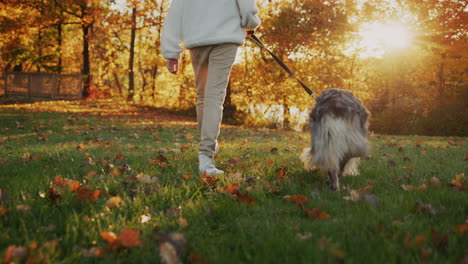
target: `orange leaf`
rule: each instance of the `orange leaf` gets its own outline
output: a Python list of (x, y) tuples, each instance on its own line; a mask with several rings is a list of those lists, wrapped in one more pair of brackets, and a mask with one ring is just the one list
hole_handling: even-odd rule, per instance
[(457, 190), (462, 191), (467, 190), (468, 188), (468, 186), (464, 184), (464, 182), (466, 179), (464, 173), (462, 173), (457, 175), (456, 174), (456, 178), (451, 180), (451, 185), (457, 189)]
[(278, 169), (277, 170), (277, 179), (282, 179), (284, 177), (285, 173), (285, 171), (283, 167)]
[(116, 154), (115, 157), (116, 160), (121, 162), (126, 158), (124, 156), (120, 154)]
[(254, 202), (254, 199), (249, 196), (248, 193), (244, 194), (238, 193), (237, 196), (237, 201), (245, 204), (250, 205)]
[(302, 208), (305, 213), (310, 217), (308, 218), (315, 219), (327, 219), (331, 216), (327, 213), (322, 211), (321, 210), (322, 206), (313, 209), (303, 208)]
[(302, 195), (293, 195), (291, 196), (287, 195), (289, 196), (285, 196), (282, 198), (289, 200), (290, 200), (297, 204), (302, 204), (308, 201), (308, 198), (306, 196)]
[(101, 232), (101, 237), (109, 243), (111, 243), (111, 244), (115, 242), (118, 238), (117, 234), (113, 233), (115, 232), (108, 231), (105, 231)]
[(94, 190), (91, 195), (91, 200), (92, 202), (96, 202), (99, 197), (101, 193), (101, 191), (99, 190)]
[(413, 171), (413, 169), (409, 166), (404, 166), (405, 170), (406, 169), (412, 173)]
[(213, 177), (215, 176), (210, 176), (206, 174), (206, 172), (205, 171), (200, 179), (204, 185), (207, 185), (212, 187), (213, 188), (214, 188), (216, 184), (219, 180), (220, 179)]
[(235, 184), (233, 184), (229, 186), (224, 189), (224, 192), (226, 192), (230, 194), (238, 194), (239, 192), (239, 187)]
[(70, 180), (68, 185), (69, 185), (70, 192), (71, 191), (73, 192), (79, 189), (80, 187), (80, 182), (75, 180)]
[(141, 240), (140, 242), (139, 237), (140, 230), (124, 229), (118, 238), (120, 241), (122, 246), (126, 248), (129, 248), (137, 246), (141, 244)]
[(190, 179), (191, 177), (192, 179), (192, 175), (182, 175), (182, 177), (186, 180)]
[(274, 161), (272, 159), (268, 158), (265, 160), (269, 168), (270, 167), (274, 164)]
[(110, 174), (113, 176), (118, 176), (122, 175), (122, 172), (117, 168), (115, 166)]
[(95, 190), (91, 192), (87, 187), (81, 187), (76, 190), (76, 199), (79, 203), (92, 202), (96, 202), (99, 197), (101, 193), (101, 191), (99, 190)]
[(366, 185), (366, 186), (358, 188), (358, 190), (356, 191), (361, 192), (367, 192), (374, 188), (374, 186), (372, 185)]
[(21, 246), (11, 245), (7, 249), (3, 263), (13, 263), (18, 262), (23, 259), (26, 258), (28, 253), (26, 248)]
[(60, 176), (55, 176), (54, 179), (54, 184), (58, 185), (63, 186), (67, 185), (67, 183), (66, 179), (65, 179)]
[(183, 227), (187, 227), (188, 225), (188, 223), (186, 219), (182, 217), (181, 216), (178, 220), (178, 222), (179, 226), (183, 228)]
[(460, 225), (455, 229), (455, 233), (462, 234), (464, 234), (467, 230), (468, 232), (468, 221)]

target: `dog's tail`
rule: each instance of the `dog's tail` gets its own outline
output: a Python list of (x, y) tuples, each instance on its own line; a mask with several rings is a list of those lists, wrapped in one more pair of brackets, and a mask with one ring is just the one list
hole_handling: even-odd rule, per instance
[(358, 174), (359, 157), (367, 154), (368, 150), (368, 143), (366, 134), (361, 130), (357, 119), (346, 119), (327, 114), (314, 128), (313, 143), (313, 149), (308, 149), (309, 155), (305, 150), (301, 157), (305, 164), (306, 168), (310, 168), (314, 165), (338, 171), (340, 170), (339, 164), (341, 160), (347, 156), (352, 157), (344, 169), (344, 174), (350, 175), (354, 175)]

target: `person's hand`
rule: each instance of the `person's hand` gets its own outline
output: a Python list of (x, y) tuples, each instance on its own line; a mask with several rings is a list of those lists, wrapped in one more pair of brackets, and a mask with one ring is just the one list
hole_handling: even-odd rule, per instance
[(173, 74), (177, 75), (178, 69), (178, 59), (168, 59), (167, 62), (167, 67), (170, 73), (171, 72)]
[(254, 30), (248, 30), (244, 33), (246, 33), (246, 36), (247, 38), (254, 34)]

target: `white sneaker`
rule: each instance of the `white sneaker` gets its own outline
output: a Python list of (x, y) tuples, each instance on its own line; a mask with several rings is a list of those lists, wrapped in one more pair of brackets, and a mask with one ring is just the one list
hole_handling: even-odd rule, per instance
[(219, 175), (224, 173), (224, 171), (217, 169), (214, 164), (214, 160), (211, 158), (203, 154), (199, 154), (199, 170), (201, 173), (205, 173), (208, 175)]

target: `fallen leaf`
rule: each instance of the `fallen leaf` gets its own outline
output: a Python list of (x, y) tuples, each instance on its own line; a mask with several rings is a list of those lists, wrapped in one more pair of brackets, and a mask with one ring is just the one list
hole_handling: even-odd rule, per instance
[(76, 190), (76, 200), (80, 203), (92, 202), (96, 202), (100, 195), (101, 195), (101, 191), (99, 190), (95, 190), (91, 191), (88, 187), (80, 187), (80, 188)]
[(403, 167), (409, 171), (409, 172), (413, 173), (413, 169), (409, 166), (405, 166)]
[(113, 233), (115, 232), (108, 231), (105, 231), (101, 232), (101, 237), (109, 243), (114, 243), (118, 238), (117, 234)]
[(434, 186), (441, 186), (442, 184), (441, 180), (434, 176), (429, 180), (429, 185)]
[(145, 215), (141, 215), (140, 218), (141, 219), (140, 222), (142, 224), (144, 224), (150, 221), (151, 219), (151, 215), (149, 214), (143, 214)]
[(60, 176), (55, 176), (54, 179), (54, 184), (58, 186), (66, 186), (67, 184), (67, 179), (65, 179)]
[(468, 190), (468, 186), (464, 183), (468, 180), (467, 179), (464, 174), (465, 173), (461, 173), (457, 175), (456, 175), (455, 179), (452, 179), (451, 182), (451, 186), (455, 188), (455, 189), (459, 191), (463, 191)]
[(114, 159), (115, 157), (115, 160), (120, 162), (124, 161), (125, 157), (121, 154), (115, 154)]
[(56, 192), (55, 192), (53, 188), (50, 188), (47, 194), (46, 199), (50, 201), (52, 201), (56, 203), (58, 203), (62, 197), (62, 195)]
[(116, 177), (120, 176), (122, 175), (122, 171), (118, 168), (114, 167), (111, 172), (110, 175)]
[(349, 189), (350, 196), (343, 197), (343, 199), (354, 202), (356, 202), (360, 200), (360, 193), (358, 191), (351, 189), (350, 191)]
[(466, 222), (462, 224), (457, 227), (454, 231), (456, 233), (461, 235), (465, 233), (467, 230), (468, 232), (468, 220), (466, 221), (464, 221)]
[(254, 200), (253, 198), (248, 195), (248, 193), (243, 194), (239, 193), (237, 195), (237, 201), (245, 204), (249, 205), (253, 204)]
[(192, 141), (194, 136), (192, 133), (189, 133), (185, 135), (185, 138), (190, 141)]
[(183, 180), (187, 180), (193, 177), (193, 175), (183, 175), (181, 176), (185, 179)]
[(168, 160), (167, 159), (166, 157), (160, 154), (161, 155), (159, 155), (155, 158), (155, 162), (160, 166), (162, 167), (166, 167), (167, 165)]
[(205, 173), (207, 172), (204, 172), (202, 176), (201, 178), (200, 176), (200, 180), (204, 185), (211, 186), (213, 188), (215, 188), (216, 183), (220, 180), (219, 179), (214, 177), (215, 176), (210, 176)]
[(224, 192), (234, 195), (239, 193), (239, 186), (235, 185), (237, 184), (233, 184), (229, 186), (227, 186), (224, 190)]
[(86, 257), (103, 257), (105, 254), (105, 250), (101, 247), (93, 247), (88, 250), (86, 249), (83, 250), (83, 256)]
[(31, 154), (28, 152), (27, 152), (23, 154), (21, 159), (24, 161), (32, 159), (31, 158)]
[(105, 206), (108, 206), (106, 207), (111, 208), (120, 207), (122, 200), (121, 198), (117, 196), (114, 196), (110, 198), (106, 201)]
[(277, 169), (276, 171), (277, 175), (277, 179), (281, 179), (285, 176), (286, 172), (286, 166), (284, 166), (282, 167)]
[(275, 162), (271, 159), (269, 158), (268, 157), (265, 161), (268, 167), (271, 167), (274, 163)]
[(227, 163), (228, 166), (232, 168), (241, 162), (241, 160), (239, 158), (235, 157), (233, 158), (228, 159), (226, 163)]
[(118, 239), (123, 247), (128, 248), (134, 247), (140, 245), (141, 243), (140, 239), (139, 241), (139, 236), (140, 232), (139, 230), (125, 229), (124, 229), (121, 233)]
[(178, 222), (179, 226), (183, 228), (188, 226), (188, 223), (186, 219), (182, 217), (181, 216), (178, 220)]
[(81, 151), (85, 150), (86, 149), (86, 145), (84, 143), (80, 143), (76, 148), (76, 150)]
[(309, 217), (310, 218), (315, 220), (316, 219), (326, 219), (330, 218), (330, 215), (328, 213), (321, 211), (322, 206), (312, 209), (309, 209), (304, 207), (302, 208), (303, 210)]
[(291, 201), (292, 201), (297, 204), (302, 204), (308, 201), (308, 198), (306, 196), (302, 195), (288, 195), (283, 197), (283, 198)]
[(26, 258), (28, 254), (28, 250), (24, 247), (22, 246), (11, 245), (7, 248), (3, 262), (4, 263), (18, 263), (22, 260)]
[(423, 190), (427, 188), (427, 185), (424, 183), (419, 186), (406, 185), (402, 185), (402, 188), (407, 191), (419, 190)]
[(81, 185), (79, 181), (75, 180), (70, 180), (68, 184), (70, 191), (75, 192), (73, 191), (77, 191), (80, 187)]
[(101, 232), (101, 237), (108, 242), (109, 245), (112, 250), (115, 250), (119, 248), (129, 248), (137, 246), (141, 244), (141, 242), (139, 239), (140, 230), (134, 230), (125, 228), (119, 235), (111, 231), (105, 231)]
[(159, 182), (159, 179), (156, 177), (152, 177), (148, 175), (143, 175), (145, 174), (141, 173), (136, 176), (136, 177), (139, 182), (148, 184), (157, 183)]

